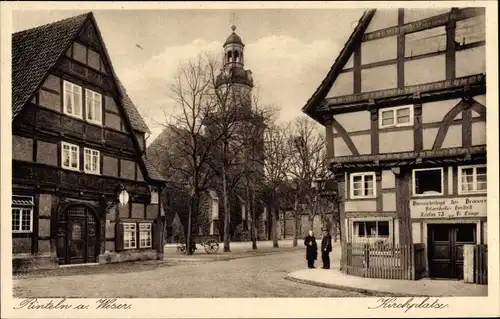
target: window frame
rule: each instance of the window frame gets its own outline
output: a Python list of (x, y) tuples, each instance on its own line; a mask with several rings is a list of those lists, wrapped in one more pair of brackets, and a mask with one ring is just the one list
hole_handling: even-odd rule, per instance
[[(64, 114), (75, 118), (82, 119), (83, 119), (83, 87), (74, 83), (63, 79), (63, 112)], [(80, 92), (79, 91), (80, 101), (80, 110), (79, 114), (69, 113), (67, 109), (67, 94), (66, 86), (68, 83), (71, 87), (72, 98), (73, 106), (72, 104), (73, 111), (73, 113), (75, 108), (74, 101), (74, 87), (79, 88)]]
[[(349, 221), (346, 218), (346, 226), (349, 227), (349, 232), (348, 241), (355, 244), (364, 243), (368, 243), (373, 244), (378, 241), (383, 241), (384, 243), (391, 244), (395, 243), (396, 239), (395, 227), (394, 225), (396, 221), (395, 219), (387, 217), (379, 217), (381, 218), (373, 217), (363, 217), (359, 218), (350, 218)], [(365, 223), (370, 222), (377, 222), (377, 231), (379, 222), (388, 222), (388, 236), (381, 237), (377, 233), (377, 237), (367, 237), (369, 236), (359, 237), (357, 232), (355, 234), (355, 223), (361, 223), (361, 222)]]
[[(365, 199), (376, 198), (377, 194), (376, 190), (377, 186), (376, 185), (377, 181), (376, 180), (376, 176), (375, 172), (360, 172), (358, 173), (350, 173), (349, 181), (350, 191), (350, 199)], [(354, 195), (354, 177), (358, 177), (361, 176), (362, 178), (362, 184), (364, 185), (365, 181), (364, 177), (367, 176), (372, 176), (373, 178), (373, 194), (371, 195), (364, 195), (358, 196)], [(364, 191), (364, 187), (363, 185), (363, 189)]]
[[(137, 249), (138, 245), (137, 240), (138, 230), (137, 223), (133, 222), (123, 222), (123, 249), (126, 250)], [(126, 232), (133, 233), (133, 237), (132, 235), (134, 246), (129, 245), (131, 241), (126, 238)], [(133, 226), (133, 229), (127, 229), (126, 226)]]
[[(83, 168), (85, 173), (100, 175), (101, 174), (101, 170), (100, 159), (101, 159), (100, 155), (100, 151), (98, 150), (93, 149), (84, 147), (84, 151), (83, 158), (84, 159)], [(87, 169), (86, 167), (87, 161), (86, 155), (87, 151), (90, 151), (91, 161), (94, 154), (92, 153), (95, 152), (97, 153), (97, 167), (96, 171), (92, 171)]]
[[(139, 244), (138, 246), (139, 249), (143, 249), (152, 248), (153, 242), (153, 224), (149, 222), (142, 222), (138, 223)], [(144, 233), (149, 234), (149, 237), (150, 245), (142, 245), (142, 240), (144, 239), (143, 234)], [(149, 226), (149, 229), (142, 230), (141, 227), (142, 226)]]
[[(442, 167), (434, 167), (430, 168), (417, 168), (412, 170), (412, 196), (415, 197), (427, 197), (440, 196), (444, 196), (444, 168)], [(415, 172), (424, 171), (433, 171), (438, 169), (441, 173), (441, 192), (438, 194), (417, 194), (416, 191), (416, 179)]]
[[(34, 196), (14, 195), (12, 196), (11, 213), (11, 217), (12, 223), (11, 228), (13, 234), (26, 233), (34, 233), (33, 227), (34, 209)], [(12, 229), (13, 224), (13, 216), (14, 210), (19, 210), (19, 225), (18, 229)], [(22, 224), (23, 218), (23, 213), (29, 212), (29, 230), (22, 229), (23, 223)], [(14, 204), (14, 197), (25, 198), (30, 202), (25, 204)]]
[[(484, 190), (477, 190), (477, 169), (480, 168), (485, 168), (487, 174), (487, 165), (485, 164), (477, 164), (473, 165), (468, 165), (458, 166), (457, 171), (457, 182), (458, 194), (461, 195), (483, 194), (487, 194), (487, 188)], [(469, 169), (472, 168), (473, 170), (473, 180), (472, 184), (475, 190), (471, 191), (463, 191), (462, 188), (462, 179), (463, 173), (462, 173), (464, 169)]]
[[(62, 141), (61, 142), (60, 146), (61, 150), (61, 168), (66, 169), (74, 171), (80, 171), (80, 146), (78, 145)], [(76, 155), (77, 153), (76, 159), (77, 167), (75, 168), (71, 166), (71, 147), (76, 147)], [(65, 166), (64, 163), (64, 146), (68, 146), (69, 148), (69, 166)]]
[[(414, 106), (412, 105), (404, 105), (400, 106), (384, 108), (379, 109), (379, 115), (378, 113), (379, 121), (379, 128), (403, 127), (409, 126), (413, 126), (414, 124)], [(398, 123), (397, 118), (397, 111), (403, 109), (409, 109), (409, 122), (403, 123)], [(384, 125), (383, 122), (383, 113), (388, 111), (392, 111), (393, 115), (393, 124), (388, 125)]]
[[(87, 122), (95, 124), (102, 126), (103, 100), (103, 98), (101, 93), (92, 90), (87, 88), (85, 88), (85, 118)], [(89, 119), (88, 114), (88, 107), (89, 97), (91, 100), (91, 106), (93, 109), (94, 115), (96, 114), (95, 101), (94, 96), (96, 95), (100, 96), (99, 97), (99, 119)]]

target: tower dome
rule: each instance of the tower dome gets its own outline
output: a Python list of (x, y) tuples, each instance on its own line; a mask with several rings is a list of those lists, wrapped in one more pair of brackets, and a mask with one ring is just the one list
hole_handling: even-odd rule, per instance
[(232, 32), (228, 37), (225, 42), (223, 46), (226, 46), (232, 44), (238, 44), (242, 46), (244, 46), (240, 36), (235, 33), (236, 27), (237, 26), (233, 25), (231, 26)]

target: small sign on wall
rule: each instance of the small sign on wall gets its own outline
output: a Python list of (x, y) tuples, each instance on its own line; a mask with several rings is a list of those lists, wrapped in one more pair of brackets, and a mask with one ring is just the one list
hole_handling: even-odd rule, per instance
[(420, 218), (456, 218), (479, 217), (487, 217), (487, 196), (482, 196), (480, 197), (466, 197), (454, 198), (432, 199), (416, 199), (410, 200), (410, 206), (411, 218), (419, 219)]

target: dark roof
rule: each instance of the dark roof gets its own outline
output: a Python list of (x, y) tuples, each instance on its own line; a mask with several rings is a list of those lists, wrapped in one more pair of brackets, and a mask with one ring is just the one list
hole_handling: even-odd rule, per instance
[[(314, 108), (320, 101), (324, 99), (326, 95), (332, 86), (338, 75), (354, 51), (361, 39), (372, 18), (375, 13), (376, 9), (370, 9), (364, 11), (356, 26), (335, 61), (325, 78), (302, 109), (303, 112), (311, 116), (314, 112)], [(321, 121), (321, 119), (315, 118), (315, 120)]]
[(229, 44), (238, 44), (244, 46), (244, 45), (242, 41), (241, 37), (234, 32), (232, 32), (226, 40), (223, 46), (225, 46)]
[(160, 174), (156, 168), (145, 155), (142, 158), (149, 176), (151, 179), (159, 181), (165, 181), (166, 179)]
[[(47, 74), (50, 70), (64, 53), (82, 28), (87, 20), (91, 19), (96, 23), (91, 12), (15, 33), (12, 36), (12, 108), (13, 118), (20, 112), (26, 103), (41, 84)], [(134, 129), (141, 132), (151, 133), (140, 114), (126, 93), (124, 87), (120, 84), (112, 67), (111, 71), (118, 82), (118, 89), (122, 99), (122, 103)], [(105, 54), (107, 55), (106, 47), (104, 47)], [(97, 27), (97, 33), (100, 33)]]

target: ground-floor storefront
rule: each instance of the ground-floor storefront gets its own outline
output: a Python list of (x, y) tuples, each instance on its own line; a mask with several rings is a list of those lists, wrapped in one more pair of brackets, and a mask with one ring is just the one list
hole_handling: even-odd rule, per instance
[[(342, 190), (346, 199), (341, 206), (341, 213), (343, 232), (342, 243), (351, 247), (345, 250), (353, 254), (349, 266), (364, 268), (371, 262), (370, 267), (379, 267), (382, 274), (387, 267), (399, 268), (408, 266), (408, 273), (413, 272), (412, 278), (419, 277), (464, 279), (464, 274), (468, 272), (478, 272), (477, 264), (482, 257), (478, 256), (474, 252), (477, 247), (487, 248), (487, 213), (486, 164), (480, 161), (451, 163), (437, 161), (434, 165), (422, 164), (410, 166), (388, 167), (381, 170), (344, 172), (344, 181)], [(359, 274), (367, 271), (360, 269)], [(354, 256), (357, 252), (361, 256)], [(359, 265), (355, 263), (359, 258)]]

